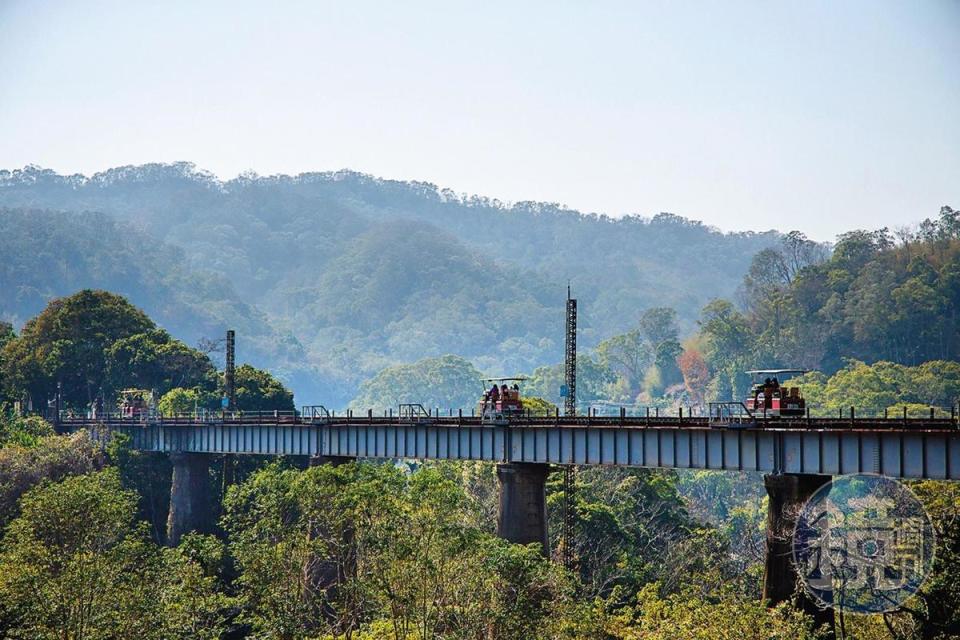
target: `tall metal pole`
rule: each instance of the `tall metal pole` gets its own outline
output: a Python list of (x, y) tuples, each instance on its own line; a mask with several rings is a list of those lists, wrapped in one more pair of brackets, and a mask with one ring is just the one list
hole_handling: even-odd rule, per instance
[(59, 425), (61, 420), (62, 402), (62, 391), (63, 387), (62, 382), (58, 380), (56, 388), (55, 405), (54, 409), (55, 413), (53, 421), (55, 426)]
[(227, 410), (232, 411), (236, 409), (235, 378), (235, 334), (234, 330), (228, 330), (226, 336), (226, 358), (224, 380), (225, 397), (227, 398)]
[[(235, 368), (235, 330), (228, 330), (226, 336), (226, 353), (224, 379), (224, 387), (226, 402), (225, 411), (233, 412), (237, 410), (236, 399)], [(226, 455), (223, 458), (221, 497), (225, 496), (229, 486), (233, 484), (236, 456)]]
[[(564, 412), (566, 416), (576, 416), (576, 340), (577, 318), (577, 301), (571, 297), (570, 287), (568, 282), (566, 309), (566, 329), (564, 369), (566, 392)], [(569, 463), (564, 470), (563, 535), (562, 560), (565, 568), (572, 571), (574, 562), (573, 553), (574, 525), (574, 508), (575, 466)]]
[(566, 303), (566, 329), (564, 374), (567, 394), (565, 400), (565, 416), (576, 416), (576, 357), (577, 353), (576, 342), (577, 320), (577, 301), (571, 298), (570, 287), (568, 283), (568, 295)]

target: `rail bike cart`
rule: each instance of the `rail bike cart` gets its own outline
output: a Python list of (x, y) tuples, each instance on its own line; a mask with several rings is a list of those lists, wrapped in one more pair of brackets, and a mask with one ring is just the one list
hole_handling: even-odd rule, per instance
[(808, 373), (805, 369), (760, 369), (746, 371), (754, 377), (749, 397), (745, 401), (745, 406), (755, 417), (774, 418), (781, 418), (800, 417), (804, 416), (806, 409), (805, 401), (801, 394), (799, 387), (780, 384), (780, 378), (787, 378)]
[(769, 420), (789, 419), (803, 417), (806, 412), (806, 404), (799, 387), (780, 383), (781, 378), (807, 373), (801, 369), (759, 369), (747, 371), (753, 378), (749, 396), (743, 401), (710, 402), (709, 407), (709, 423), (711, 427), (722, 428), (743, 428), (754, 427)]
[(121, 418), (144, 421), (153, 414), (153, 392), (142, 389), (127, 389), (120, 392), (120, 399), (118, 406)]
[(524, 377), (501, 377), (497, 378), (486, 378), (482, 380), (485, 390), (477, 406), (477, 412), (483, 424), (508, 424), (511, 417), (518, 417), (523, 414), (524, 408), (520, 390), (520, 383), (528, 379)]

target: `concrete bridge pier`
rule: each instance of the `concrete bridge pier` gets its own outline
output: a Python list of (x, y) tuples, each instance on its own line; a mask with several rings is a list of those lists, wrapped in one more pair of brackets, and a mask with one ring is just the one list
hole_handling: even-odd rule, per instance
[(549, 556), (549, 544), (547, 527), (545, 483), (551, 467), (547, 464), (525, 463), (506, 463), (497, 465), (497, 473), (499, 489), (499, 506), (497, 522), (497, 535), (511, 542), (524, 544), (537, 543), (541, 545), (544, 555)]
[(803, 589), (793, 559), (793, 535), (797, 520), (807, 500), (821, 487), (831, 481), (831, 476), (811, 474), (781, 474), (764, 475), (764, 484), (769, 497), (767, 516), (765, 569), (763, 587), (763, 598), (771, 606), (784, 602), (793, 602), (796, 607), (811, 615), (818, 626), (827, 624), (831, 634), (833, 630), (833, 610), (821, 610)]
[(172, 466), (171, 492), (167, 524), (167, 544), (175, 547), (183, 535), (191, 531), (208, 532), (213, 529), (213, 506), (210, 499), (211, 492), (209, 474), (211, 456), (207, 454), (174, 452), (169, 455)]

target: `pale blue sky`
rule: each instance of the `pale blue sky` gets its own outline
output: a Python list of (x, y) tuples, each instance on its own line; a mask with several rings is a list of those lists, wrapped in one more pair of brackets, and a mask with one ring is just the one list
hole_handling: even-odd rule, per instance
[(426, 180), (455, 190), (510, 200), (546, 200), (613, 215), (670, 211), (728, 229), (801, 228), (820, 240), (852, 227), (898, 226), (936, 214), (941, 203), (960, 207), (960, 0), (781, 2), (196, 2), (75, 2), (0, 0), (0, 169), (35, 163), (63, 172), (92, 172), (120, 164), (188, 160), (227, 179), (248, 168), (263, 174), (349, 168), (391, 178)]

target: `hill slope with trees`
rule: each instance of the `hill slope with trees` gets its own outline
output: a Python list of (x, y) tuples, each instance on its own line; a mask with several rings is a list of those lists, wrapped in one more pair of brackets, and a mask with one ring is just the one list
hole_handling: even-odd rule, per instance
[[(882, 415), (885, 409), (922, 415), (933, 406), (947, 412), (960, 401), (957, 366), (960, 357), (960, 213), (944, 206), (937, 218), (925, 220), (916, 229), (897, 232), (858, 230), (841, 235), (832, 255), (796, 231), (756, 255), (733, 300), (719, 298), (708, 302), (701, 311), (697, 332), (682, 340), (675, 311), (667, 307), (646, 308), (631, 327), (580, 351), (578, 358), (578, 403), (598, 408), (703, 407), (710, 400), (744, 400), (751, 384), (747, 369), (801, 367), (815, 371), (798, 379), (813, 411), (831, 415), (855, 405), (861, 415)], [(530, 370), (525, 392), (559, 405), (564, 365), (556, 361)], [(430, 388), (407, 390), (391, 376), (380, 376), (368, 382), (353, 406), (380, 406), (374, 390), (385, 398), (401, 395), (411, 401), (430, 395)], [(424, 361), (409, 365), (408, 375), (416, 380), (430, 374), (431, 363)]]
[(185, 163), (115, 168), (92, 176), (65, 176), (36, 167), (0, 172), (0, 242), (4, 242), (0, 270), (15, 296), (0, 300), (0, 317), (19, 323), (38, 311), (51, 296), (67, 295), (85, 286), (121, 291), (150, 312), (168, 330), (187, 339), (218, 337), (227, 324), (238, 330), (241, 348), (248, 347), (301, 394), (304, 400), (346, 405), (361, 381), (388, 365), (454, 352), (469, 359), (484, 372), (501, 374), (548, 364), (562, 352), (564, 287), (570, 279), (583, 307), (581, 342), (587, 347), (633, 326), (641, 310), (656, 306), (675, 307), (682, 332), (692, 331), (698, 311), (710, 298), (732, 295), (755, 253), (778, 242), (777, 233), (725, 233), (671, 214), (617, 219), (576, 212), (554, 204), (525, 202), (509, 205), (486, 198), (461, 195), (423, 183), (383, 180), (350, 171), (266, 177), (248, 175), (224, 182)]
[(867, 363), (886, 361), (909, 366), (936, 360), (960, 361), (960, 213), (945, 205), (936, 218), (924, 220), (915, 230), (903, 230), (895, 235), (884, 229), (873, 231), (858, 230), (841, 235), (831, 255), (796, 259), (795, 244), (757, 254), (745, 279), (741, 305), (718, 299), (705, 307), (701, 316), (701, 346), (713, 376), (714, 396), (740, 397), (747, 383), (741, 371), (757, 367), (802, 367), (833, 374), (853, 358)]

